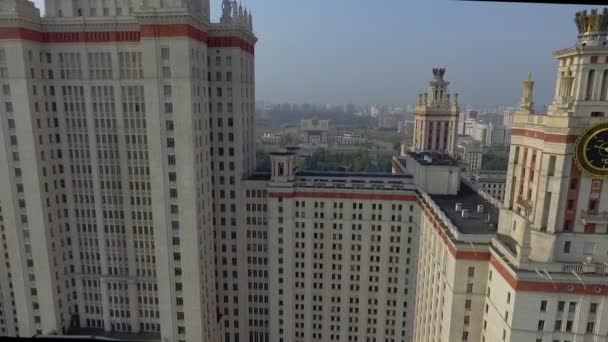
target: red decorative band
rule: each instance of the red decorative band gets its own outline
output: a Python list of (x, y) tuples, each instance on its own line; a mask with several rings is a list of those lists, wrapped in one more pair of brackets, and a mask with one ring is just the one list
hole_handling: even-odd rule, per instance
[(558, 143), (574, 143), (578, 137), (575, 135), (565, 135), (546, 133), (527, 129), (515, 128), (512, 131), (512, 136), (517, 136), (528, 137), (545, 141), (545, 142)]
[(40, 43), (102, 43), (125, 42), (139, 42), (143, 38), (161, 38), (184, 37), (190, 38), (205, 43), (210, 47), (217, 48), (226, 48), (230, 47), (239, 48), (254, 55), (254, 44), (240, 37), (231, 36), (225, 37), (208, 37), (207, 33), (187, 24), (167, 24), (165, 25), (142, 25), (139, 31), (99, 31), (91, 32), (87, 31), (73, 32), (42, 32), (20, 27), (0, 27), (0, 40), (7, 39), (18, 39), (32, 41)]
[(498, 259), (492, 257), (490, 261), (491, 265), (495, 268), (505, 281), (515, 290), (527, 292), (543, 292), (569, 294), (587, 295), (602, 296), (608, 296), (608, 285), (600, 284), (587, 284), (583, 285), (582, 283), (555, 283), (547, 282), (527, 281), (519, 280), (512, 275)]
[(311, 198), (332, 199), (373, 200), (396, 201), (410, 201), (417, 202), (417, 195), (402, 195), (380, 194), (349, 193), (331, 192), (310, 192), (296, 191), (294, 192), (273, 192), (269, 193), (269, 197), (274, 198)]
[(142, 38), (153, 38), (160, 37), (164, 38), (179, 37), (188, 37), (201, 42), (207, 42), (207, 33), (200, 30), (190, 25), (184, 24), (165, 24), (163, 25), (158, 24), (154, 25), (142, 25), (140, 29), (141, 34)]
[(243, 50), (252, 54), (254, 54), (254, 45), (253, 45), (241, 38), (237, 37), (208, 37), (208, 47), (212, 48), (216, 48), (237, 47)]

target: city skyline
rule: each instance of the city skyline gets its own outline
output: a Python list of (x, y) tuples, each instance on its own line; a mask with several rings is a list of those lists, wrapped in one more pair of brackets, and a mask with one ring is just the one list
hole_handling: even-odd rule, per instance
[[(446, 80), (451, 82), (453, 91), (460, 94), (463, 105), (517, 104), (521, 83), (531, 70), (536, 81), (535, 100), (537, 111), (542, 111), (553, 95), (555, 78), (552, 52), (576, 42), (566, 22), (572, 22), (572, 13), (592, 6), (501, 3), (485, 3), (436, 0), (420, 2), (387, 1), (383, 6), (361, 1), (338, 1), (330, 3), (314, 0), (295, 8), (290, 2), (267, 3), (249, 0), (242, 3), (254, 14), (254, 32), (261, 38), (257, 44), (256, 65), (257, 99), (275, 102), (322, 103), (415, 103), (415, 94), (421, 91), (429, 78), (430, 68), (447, 67)], [(221, 1), (211, 1), (211, 18), (216, 21), (221, 11)], [(36, 0), (37, 7), (41, 7), (44, 0)]]

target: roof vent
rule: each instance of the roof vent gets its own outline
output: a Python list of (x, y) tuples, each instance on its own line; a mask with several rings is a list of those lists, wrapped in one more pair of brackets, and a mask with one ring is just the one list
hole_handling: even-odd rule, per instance
[(455, 206), (455, 211), (462, 211), (463, 205), (462, 203), (456, 203)]
[(470, 211), (467, 209), (463, 209), (461, 213), (461, 217), (464, 219), (465, 219), (469, 218), (470, 214)]

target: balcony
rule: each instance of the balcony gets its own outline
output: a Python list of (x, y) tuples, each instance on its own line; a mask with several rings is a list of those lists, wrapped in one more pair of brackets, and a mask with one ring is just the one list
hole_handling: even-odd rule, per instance
[(578, 264), (566, 264), (562, 265), (562, 272), (573, 273), (571, 272), (582, 273), (587, 273), (606, 274), (607, 270), (606, 265), (589, 263), (582, 263)]
[(581, 213), (581, 217), (583, 224), (604, 224), (608, 223), (608, 212), (604, 211), (603, 212), (595, 213), (587, 211), (582, 211)]

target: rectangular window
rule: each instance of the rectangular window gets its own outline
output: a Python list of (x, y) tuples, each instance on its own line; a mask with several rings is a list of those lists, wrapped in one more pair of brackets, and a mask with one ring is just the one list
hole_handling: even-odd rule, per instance
[(597, 308), (598, 304), (596, 303), (591, 303), (590, 306), (590, 313), (594, 314), (597, 313)]
[(563, 250), (565, 254), (566, 253), (570, 253), (571, 246), (571, 242), (569, 241), (565, 241)]
[(166, 61), (170, 59), (170, 49), (167, 47), (161, 47), (161, 57), (163, 61)]
[(546, 312), (547, 308), (547, 302), (546, 300), (542, 300), (541, 302), (540, 309), (541, 312)]
[(563, 312), (565, 307), (565, 302), (563, 301), (559, 301), (558, 304), (558, 312)]
[(593, 199), (594, 200), (590, 200), (589, 203), (588, 210), (592, 212), (594, 212), (597, 208), (597, 200)]
[(567, 209), (569, 210), (573, 210), (574, 208), (574, 200), (568, 200), (567, 203)]

